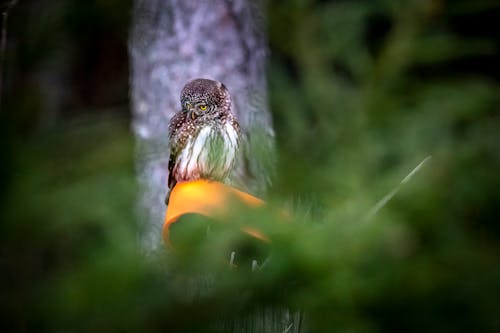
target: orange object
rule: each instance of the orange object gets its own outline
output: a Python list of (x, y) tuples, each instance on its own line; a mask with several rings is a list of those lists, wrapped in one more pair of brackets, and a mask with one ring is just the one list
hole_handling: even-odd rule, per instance
[[(232, 187), (216, 181), (200, 180), (177, 183), (170, 194), (169, 205), (167, 209), (162, 234), (166, 243), (171, 246), (169, 239), (169, 226), (174, 223), (183, 215), (191, 213), (200, 214), (209, 217), (221, 217), (228, 213), (230, 202), (234, 200), (250, 207), (259, 207), (264, 206), (265, 202), (247, 193), (241, 191)], [(242, 231), (264, 242), (269, 242), (269, 238), (260, 232), (260, 231), (250, 227), (243, 227)]]

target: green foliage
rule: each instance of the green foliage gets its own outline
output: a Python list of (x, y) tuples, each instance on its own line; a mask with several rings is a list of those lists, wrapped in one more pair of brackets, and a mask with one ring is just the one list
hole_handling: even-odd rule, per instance
[[(121, 118), (93, 118), (33, 134), (29, 139), (12, 138), (8, 174), (10, 178), (2, 192), (0, 239), (2, 244), (1, 331), (126, 331), (217, 332), (262, 310), (287, 308), (304, 312), (303, 330), (312, 332), (457, 331), (500, 331), (500, 286), (498, 206), (500, 202), (500, 125), (498, 117), (500, 71), (496, 62), (498, 43), (488, 27), (491, 12), (500, 13), (500, 6), (492, 2), (390, 1), (278, 1), (269, 3), (269, 35), (272, 57), (269, 75), (271, 103), (279, 147), (277, 178), (263, 210), (251, 211), (235, 207), (230, 219), (224, 223), (188, 216), (174, 231), (176, 251), (164, 251), (149, 259), (139, 253), (134, 206), (136, 188), (133, 169), (133, 143), (127, 125)], [(370, 209), (428, 155), (427, 162), (374, 217), (366, 218)], [(250, 225), (260, 229), (273, 240), (269, 246), (245, 235), (239, 228)], [(255, 271), (250, 270), (252, 258), (264, 267)], [(278, 210), (286, 206), (291, 215), (287, 220)], [(227, 263), (234, 250), (236, 269)]]
[[(346, 294), (321, 301), (316, 298), (315, 306), (331, 305), (332, 311), (341, 311), (340, 319), (323, 318), (318, 310), (318, 318), (311, 318), (315, 330), (339, 329), (424, 331), (435, 330), (475, 330), (488, 331), (498, 329), (498, 303), (486, 301), (490, 292), (499, 293), (499, 272), (494, 263), (498, 258), (498, 218), (493, 209), (499, 202), (499, 124), (497, 110), (499, 100), (498, 67), (493, 60), (498, 54), (498, 39), (493, 39), (481, 19), (500, 9), (487, 3), (462, 11), (457, 9), (463, 6), (428, 1), (372, 3), (367, 1), (314, 4), (303, 2), (291, 11), (284, 5), (270, 5), (271, 22), (283, 22), (270, 28), (271, 41), (276, 47), (271, 73), (272, 104), (280, 147), (282, 169), (286, 166), (290, 173), (280, 173), (279, 195), (291, 193), (306, 198), (313, 196), (317, 210), (322, 214), (319, 230), (328, 232), (332, 251), (342, 251), (350, 273), (341, 285)], [(375, 218), (350, 235), (348, 244), (344, 244), (332, 236), (347, 225), (358, 225), (361, 216), (427, 155), (434, 156)], [(326, 250), (316, 236), (312, 236), (315, 254)], [(351, 300), (349, 312), (334, 305), (340, 300)], [(312, 294), (325, 296), (334, 288), (333, 283)], [(465, 20), (483, 26), (464, 29), (458, 26)], [(332, 277), (343, 275), (338, 266), (323, 276)], [(358, 252), (344, 247), (356, 242), (362, 246)], [(294, 29), (285, 40), (281, 29)], [(363, 263), (357, 268), (356, 259)], [(374, 241), (375, 249), (368, 247)]]

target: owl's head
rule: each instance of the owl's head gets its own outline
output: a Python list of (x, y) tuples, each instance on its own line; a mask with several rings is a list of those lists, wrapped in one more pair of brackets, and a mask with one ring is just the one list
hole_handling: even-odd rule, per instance
[(180, 99), (182, 108), (188, 115), (193, 120), (199, 117), (208, 116), (208, 115), (213, 116), (226, 112), (230, 112), (230, 107), (231, 105), (229, 92), (225, 86), (220, 82), (212, 80), (199, 78), (200, 79), (195, 79), (187, 83), (182, 90)]

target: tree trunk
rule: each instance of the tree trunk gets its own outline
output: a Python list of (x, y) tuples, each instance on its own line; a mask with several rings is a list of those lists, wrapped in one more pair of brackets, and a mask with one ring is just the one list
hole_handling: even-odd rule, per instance
[[(144, 249), (152, 251), (162, 247), (161, 232), (165, 210), (164, 199), (167, 189), (167, 164), (169, 152), (167, 136), (168, 121), (180, 107), (179, 97), (181, 89), (186, 82), (197, 77), (210, 78), (223, 82), (228, 88), (232, 96), (236, 114), (244, 133), (244, 155), (237, 171), (240, 187), (260, 196), (268, 184), (273, 162), (274, 135), (267, 103), (265, 68), (267, 53), (264, 30), (263, 2), (251, 0), (136, 0), (129, 47), (131, 59), (131, 91), (133, 118), (133, 127), (137, 140), (137, 168), (140, 184), (139, 210), (144, 224), (141, 240)], [(246, 314), (242, 317), (222, 319), (216, 325), (227, 332), (299, 332), (301, 314), (284, 308), (270, 308)]]
[(241, 185), (247, 190), (258, 195), (262, 193), (269, 181), (268, 169), (272, 154), (274, 135), (267, 103), (265, 69), (267, 50), (264, 35), (263, 1), (236, 0), (136, 0), (135, 5), (129, 47), (131, 63), (131, 92), (133, 119), (133, 128), (137, 142), (137, 169), (140, 185), (139, 214), (144, 222), (141, 239), (144, 250), (153, 251), (162, 246), (161, 231), (165, 210), (164, 199), (167, 189), (167, 163), (169, 154), (167, 132), (169, 119), (180, 109), (179, 97), (181, 89), (186, 82), (197, 77), (210, 78), (223, 82), (228, 88), (232, 96), (236, 114), (245, 135), (245, 157), (237, 171)]

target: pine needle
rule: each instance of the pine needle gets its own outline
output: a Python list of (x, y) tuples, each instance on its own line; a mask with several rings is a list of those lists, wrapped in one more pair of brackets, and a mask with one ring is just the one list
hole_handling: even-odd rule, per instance
[(369, 210), (364, 219), (364, 220), (368, 220), (378, 213), (378, 211), (382, 208), (398, 193), (402, 186), (410, 180), (423, 166), (431, 157), (431, 155), (429, 155), (420, 162), (408, 175), (403, 178), (399, 184), (388, 193), (381, 199)]

